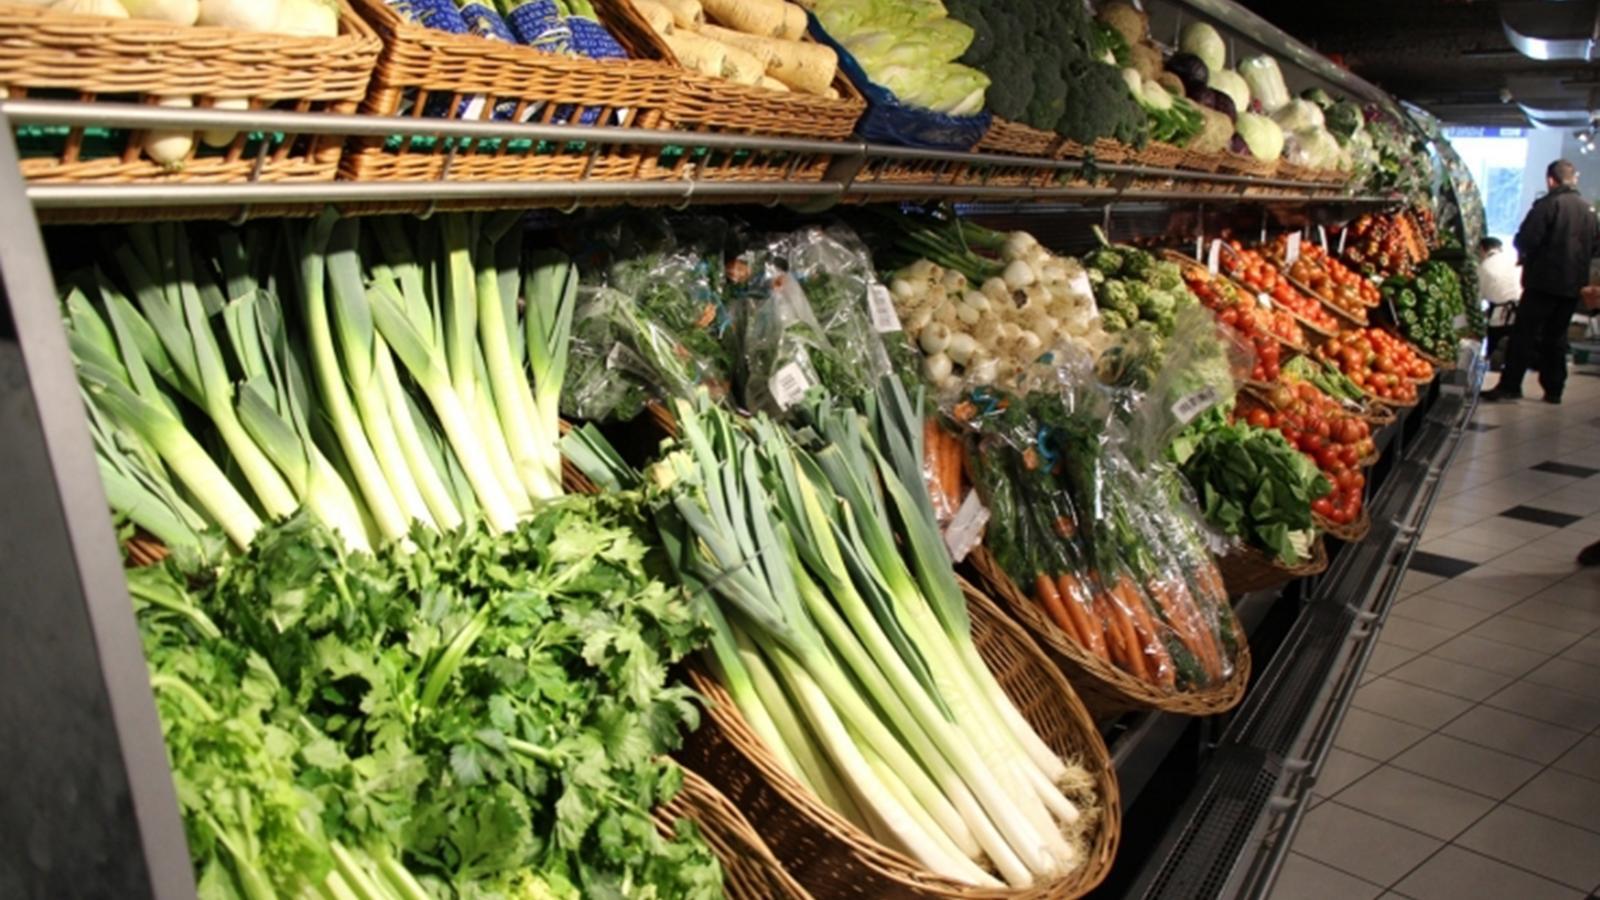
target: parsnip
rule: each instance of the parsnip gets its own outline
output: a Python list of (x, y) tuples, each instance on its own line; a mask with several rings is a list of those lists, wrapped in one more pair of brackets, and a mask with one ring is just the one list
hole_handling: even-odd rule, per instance
[(715, 23), (741, 32), (769, 37), (778, 37), (783, 34), (785, 21), (785, 0), (701, 0), (706, 13)]
[(807, 32), (808, 22), (805, 9), (793, 3), (785, 2), (783, 25), (779, 37), (791, 40), (798, 40)]
[(757, 36), (709, 24), (698, 30), (701, 35), (755, 55), (765, 66), (766, 74), (784, 83), (792, 89), (813, 94), (825, 94), (833, 80), (837, 67), (837, 56), (832, 49), (818, 43)]
[(727, 46), (689, 31), (675, 30), (672, 34), (663, 35), (663, 40), (684, 68), (713, 77), (725, 77)]
[(692, 30), (705, 23), (705, 15), (701, 3), (697, 0), (657, 0), (661, 5), (665, 6), (672, 15), (673, 23), (676, 28)]
[(747, 51), (735, 46), (724, 44), (725, 51), (724, 68), (726, 78), (738, 84), (757, 85), (765, 75), (766, 67), (758, 57)]
[(657, 0), (634, 0), (634, 6), (653, 31), (662, 36), (672, 33), (675, 27), (673, 17), (670, 10)]
[(764, 38), (711, 24), (705, 24), (696, 29), (700, 35), (732, 47), (738, 48), (752, 54), (760, 60), (764, 68), (770, 68), (778, 58), (780, 39)]
[(790, 92), (790, 88), (782, 82), (769, 76), (763, 75), (759, 82), (760, 86), (779, 92)]

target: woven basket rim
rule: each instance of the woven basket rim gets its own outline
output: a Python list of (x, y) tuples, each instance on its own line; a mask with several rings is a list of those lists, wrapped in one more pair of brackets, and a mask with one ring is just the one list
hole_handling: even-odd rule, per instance
[[(1072, 687), (1022, 629), (971, 584), (958, 577), (970, 607), (981, 612), (1004, 638), (1033, 658), (1041, 677), (1055, 682), (1066, 706), (1065, 715), (1093, 756), (1078, 760), (1095, 780), (1101, 815), (1088, 859), (1068, 877), (1026, 889), (974, 887), (936, 875), (902, 853), (886, 847), (822, 803), (786, 771), (745, 722), (721, 685), (698, 665), (689, 667), (690, 683), (705, 696), (708, 709), (707, 720), (701, 727), (717, 726), (768, 787), (797, 808), (800, 814), (820, 825), (849, 852), (851, 864), (870, 869), (874, 876), (901, 886), (911, 896), (957, 900), (1038, 900), (1079, 897), (1091, 892), (1109, 873), (1120, 839), (1121, 810), (1115, 770), (1098, 728)], [(704, 773), (713, 778), (722, 773)]]
[(1070, 665), (1068, 680), (1084, 679), (1093, 684), (1094, 690), (1114, 698), (1124, 707), (1153, 709), (1192, 714), (1213, 714), (1229, 710), (1241, 700), (1250, 675), (1251, 664), (1248, 642), (1241, 640), (1231, 676), (1224, 682), (1198, 690), (1186, 690), (1166, 693), (1110, 664), (1084, 649), (1039, 611), (1003, 569), (989, 549), (981, 543), (967, 558), (985, 586), (991, 590), (1013, 619), (1021, 624), (1052, 658)]
[[(375, 52), (380, 44), (379, 36), (361, 16), (354, 14), (348, 0), (339, 0), (341, 33), (333, 37), (296, 35), (274, 32), (250, 32), (221, 26), (201, 25), (184, 25), (152, 19), (136, 18), (123, 19), (91, 15), (54, 12), (49, 7), (0, 0), (0, 18), (11, 17), (33, 21), (42, 20), (61, 28), (76, 26), (101, 29), (128, 35), (140, 34), (181, 43), (204, 43), (210, 45), (248, 39), (252, 48), (291, 49), (326, 52), (336, 45), (370, 45)], [(343, 33), (347, 27), (354, 33)]]
[(1370, 532), (1371, 524), (1370, 511), (1365, 501), (1362, 506), (1361, 515), (1350, 523), (1342, 525), (1333, 522), (1320, 515), (1313, 513), (1313, 517), (1318, 528), (1330, 535), (1348, 543), (1360, 541)]
[(1330, 299), (1315, 291), (1289, 274), (1288, 270), (1279, 264), (1283, 276), (1295, 287), (1303, 293), (1317, 300), (1337, 318), (1357, 327), (1367, 327), (1368, 323), (1364, 318), (1358, 319), (1351, 313), (1340, 307)]
[[(677, 819), (688, 818), (694, 822), (724, 869), (724, 895), (732, 900), (812, 900), (811, 896), (782, 865), (745, 815), (713, 784), (690, 768), (679, 764), (684, 782), (672, 801), (654, 810), (658, 828), (669, 835)], [(750, 893), (730, 878), (739, 869), (754, 869), (762, 883), (762, 894)]]
[(1241, 543), (1237, 544), (1224, 555), (1223, 559), (1233, 562), (1242, 561), (1246, 563), (1272, 569), (1284, 575), (1283, 581), (1291, 580), (1321, 573), (1326, 570), (1330, 562), (1322, 535), (1318, 534), (1312, 545), (1312, 556), (1306, 562), (1293, 566), (1283, 566), (1260, 549), (1250, 545)]
[[(1214, 278), (1219, 278), (1227, 282), (1247, 298), (1259, 292), (1252, 291), (1221, 270), (1211, 274), (1207, 265), (1180, 251), (1165, 248), (1162, 253), (1167, 259), (1185, 265), (1191, 265), (1203, 268)], [(1292, 354), (1303, 354), (1309, 351), (1309, 343), (1297, 343), (1285, 339), (1273, 332), (1269, 331), (1265, 334)], [(1299, 325), (1299, 317), (1288, 310), (1283, 310), (1289, 313)], [(1275, 305), (1274, 309), (1280, 308)]]

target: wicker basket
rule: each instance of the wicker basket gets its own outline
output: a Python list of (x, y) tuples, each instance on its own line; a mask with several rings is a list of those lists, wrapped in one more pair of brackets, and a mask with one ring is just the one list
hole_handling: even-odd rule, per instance
[(1364, 503), (1360, 516), (1351, 522), (1343, 525), (1335, 523), (1317, 514), (1312, 514), (1317, 527), (1331, 536), (1347, 543), (1358, 542), (1365, 538), (1370, 531), (1371, 525), (1370, 513)]
[(1360, 327), (1364, 327), (1368, 324), (1364, 312), (1359, 316), (1344, 309), (1332, 301), (1289, 274), (1288, 267), (1283, 265), (1279, 262), (1280, 271), (1285, 279), (1294, 287), (1302, 293), (1317, 300), (1336, 318), (1349, 325)]
[(1035, 900), (1082, 897), (1107, 875), (1120, 837), (1121, 815), (1116, 778), (1105, 745), (1082, 703), (1027, 635), (970, 585), (964, 585), (972, 618), (975, 645), (1021, 713), (1055, 752), (1080, 762), (1094, 778), (1098, 820), (1084, 864), (1066, 878), (1024, 890), (974, 888), (937, 876), (898, 852), (888, 849), (818, 802), (812, 794), (784, 772), (738, 714), (724, 688), (702, 672), (691, 672), (691, 683), (709, 699), (708, 721), (690, 737), (680, 758), (715, 784), (748, 816), (787, 870), (817, 897), (874, 900)]
[(1099, 138), (1087, 149), (1099, 163), (1116, 164), (1128, 161), (1132, 152), (1131, 148), (1117, 141), (1107, 138)]
[(1280, 165), (1280, 160), (1262, 161), (1254, 158), (1232, 153), (1224, 153), (1219, 163), (1219, 170), (1226, 173), (1248, 176), (1258, 178), (1270, 178), (1275, 176)]
[[(152, 21), (61, 14), (38, 6), (15, 6), (0, 0), (0, 83), (12, 98), (66, 96), (72, 99), (152, 103), (161, 98), (189, 98), (200, 107), (221, 99), (249, 101), (250, 108), (339, 113), (354, 112), (365, 93), (381, 46), (375, 34), (342, 3), (338, 38), (308, 38), (207, 27), (188, 27)], [(142, 132), (96, 128), (27, 128), (18, 131), (23, 176), (34, 182), (97, 183), (161, 182), (190, 183), (329, 181), (335, 177), (344, 141), (339, 137), (241, 132), (224, 148), (211, 148), (198, 141), (182, 163), (166, 168), (141, 154)]]
[[(821, 97), (797, 91), (781, 92), (758, 86), (742, 85), (680, 69), (670, 49), (648, 28), (646, 38), (651, 44), (653, 57), (666, 61), (680, 75), (659, 127), (692, 132), (730, 133), (840, 141), (850, 136), (866, 108), (865, 99), (841, 70), (832, 81), (838, 98)], [(829, 154), (793, 153), (776, 151), (734, 152), (696, 148), (688, 140), (683, 148), (670, 147), (649, 155), (640, 170), (641, 179), (696, 178), (723, 181), (820, 181), (833, 157)], [(623, 12), (636, 19), (630, 0), (597, 0), (596, 7), (606, 19)], [(812, 42), (809, 34), (801, 40)]]
[(1323, 173), (1319, 170), (1285, 161), (1281, 161), (1277, 171), (1277, 177), (1303, 183), (1317, 183), (1323, 180)]
[(1177, 165), (1181, 168), (1211, 173), (1219, 171), (1223, 162), (1223, 154), (1217, 153), (1202, 153), (1186, 148)]
[(1393, 423), (1396, 419), (1397, 415), (1394, 408), (1369, 397), (1365, 411), (1360, 415), (1363, 419), (1376, 428), (1381, 428)]
[(1053, 158), (1065, 142), (1064, 138), (1052, 132), (1045, 131), (994, 116), (988, 130), (975, 149), (978, 153), (993, 153), (1048, 158)]
[(663, 837), (672, 837), (678, 820), (691, 819), (722, 865), (724, 877), (724, 895), (731, 900), (810, 900), (811, 896), (783, 867), (740, 810), (704, 778), (685, 767), (683, 786), (672, 800), (655, 811), (656, 827)]
[(1132, 161), (1141, 165), (1164, 168), (1176, 168), (1187, 152), (1181, 147), (1161, 141), (1151, 141), (1141, 148), (1135, 150), (1132, 156)]
[[(545, 124), (569, 121), (649, 128), (657, 126), (675, 88), (679, 74), (652, 58), (646, 24), (624, 12), (607, 18), (607, 26), (634, 59), (595, 60), (545, 53), (526, 46), (434, 30), (409, 22), (383, 0), (349, 0), (383, 38), (384, 50), (361, 111), (370, 115), (486, 119), (497, 117)], [(362, 181), (480, 181), (629, 180), (637, 174), (643, 155), (638, 148), (588, 143), (445, 140), (370, 137), (357, 140), (342, 169), (344, 179)]]
[(1089, 652), (1059, 628), (1038, 605), (1019, 588), (986, 547), (980, 546), (967, 559), (985, 587), (1013, 619), (1021, 623), (1076, 689), (1095, 718), (1102, 721), (1135, 709), (1154, 709), (1188, 715), (1214, 715), (1231, 709), (1242, 699), (1252, 666), (1247, 644), (1241, 641), (1232, 676), (1225, 683), (1199, 691), (1164, 692)]
[(1217, 561), (1229, 593), (1236, 596), (1277, 587), (1295, 579), (1311, 576), (1326, 570), (1329, 562), (1323, 538), (1319, 535), (1313, 543), (1311, 559), (1297, 566), (1283, 566), (1261, 551), (1249, 546), (1240, 546)]

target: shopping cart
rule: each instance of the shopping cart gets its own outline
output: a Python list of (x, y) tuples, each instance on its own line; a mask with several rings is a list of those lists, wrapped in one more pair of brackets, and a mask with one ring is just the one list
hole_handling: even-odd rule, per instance
[(1509, 337), (1515, 324), (1518, 301), (1512, 300), (1499, 303), (1488, 301), (1487, 328), (1487, 346), (1485, 351), (1491, 370), (1499, 371), (1503, 366), (1509, 342)]

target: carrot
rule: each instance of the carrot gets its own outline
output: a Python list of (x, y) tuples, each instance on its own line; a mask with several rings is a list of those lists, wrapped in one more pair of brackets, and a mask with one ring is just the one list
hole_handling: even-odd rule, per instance
[(1086, 645), (1091, 652), (1102, 659), (1109, 660), (1106, 644), (1104, 625), (1093, 612), (1090, 600), (1072, 573), (1064, 572), (1058, 576), (1059, 591), (1064, 603), (1076, 607), (1079, 613), (1078, 620), (1085, 630)]
[(941, 456), (943, 449), (940, 430), (936, 422), (929, 418), (924, 425), (925, 479), (936, 510), (945, 511), (949, 510), (950, 497), (946, 491), (942, 473), (944, 466)]
[(1099, 598), (1103, 602), (1110, 629), (1116, 630), (1122, 655), (1119, 665), (1129, 674), (1142, 681), (1151, 681), (1142, 653), (1139, 648), (1139, 641), (1129, 611), (1122, 609), (1122, 605), (1117, 598), (1103, 588)]
[(1058, 627), (1080, 646), (1087, 646), (1084, 638), (1078, 633), (1076, 623), (1065, 607), (1054, 582), (1045, 573), (1041, 572), (1036, 575), (1035, 588), (1035, 597)]
[[(1096, 637), (1100, 637), (1100, 646), (1103, 651), (1103, 632), (1096, 633), (1087, 610), (1070, 592), (1061, 592), (1058, 588), (1056, 594), (1065, 613), (1071, 620), (1080, 645), (1087, 651), (1099, 655), (1095, 648)], [(1052, 583), (1051, 587), (1056, 589), (1056, 584)], [(1043, 576), (1048, 580), (1048, 576)]]
[(1220, 670), (1215, 667), (1216, 660), (1211, 651), (1210, 642), (1204, 637), (1202, 624), (1197, 621), (1191, 599), (1177, 595), (1177, 586), (1153, 578), (1146, 586), (1146, 590), (1161, 609), (1178, 639), (1191, 653), (1200, 667), (1206, 672), (1208, 679), (1214, 681), (1220, 676)]
[(953, 506), (958, 506), (963, 496), (963, 484), (964, 446), (960, 438), (948, 432), (941, 430), (948, 449), (948, 469), (946, 483), (946, 490)]
[(959, 402), (953, 407), (952, 414), (956, 421), (963, 423), (969, 422), (976, 417), (978, 410), (976, 404), (969, 400), (964, 400)]
[(1119, 666), (1123, 665), (1122, 661), (1126, 659), (1129, 651), (1126, 646), (1123, 631), (1118, 625), (1116, 616), (1108, 608), (1109, 601), (1105, 593), (1096, 593), (1093, 599), (1093, 605), (1096, 615), (1102, 622), (1108, 648), (1107, 661)]
[(1139, 595), (1136, 587), (1127, 575), (1120, 575), (1113, 594), (1122, 598), (1127, 605), (1143, 640), (1140, 652), (1147, 649), (1151, 656), (1150, 669), (1155, 681), (1168, 690), (1176, 688), (1176, 674), (1174, 665), (1148, 610)]

